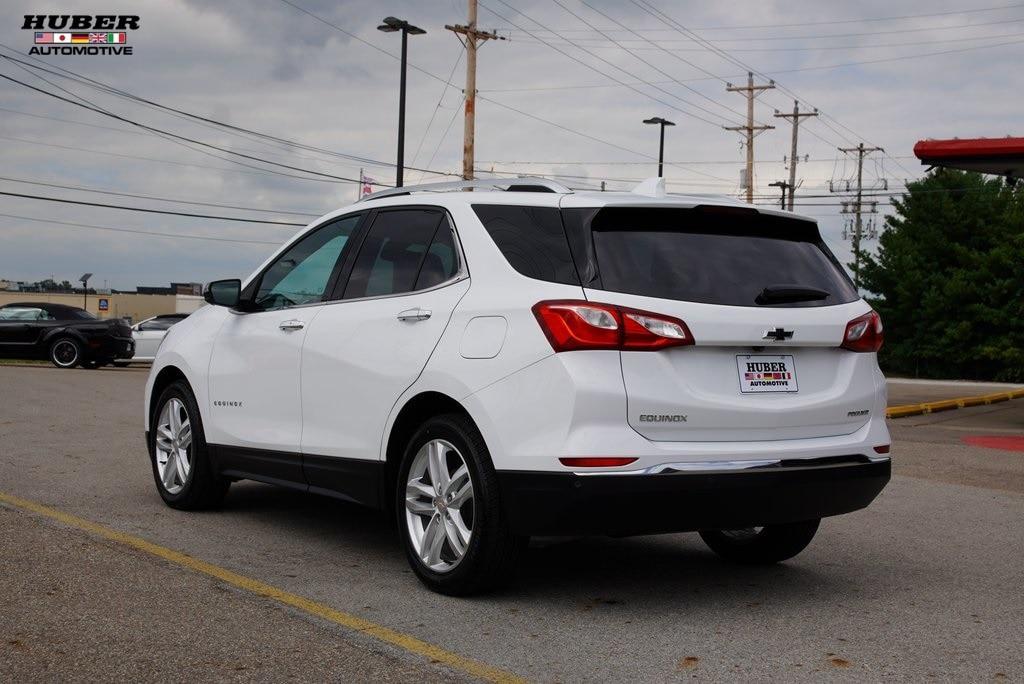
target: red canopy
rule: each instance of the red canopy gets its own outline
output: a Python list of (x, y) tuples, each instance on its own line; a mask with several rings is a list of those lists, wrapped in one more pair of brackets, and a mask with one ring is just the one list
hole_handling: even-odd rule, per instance
[(923, 140), (916, 143), (914, 153), (925, 165), (977, 171), (1016, 178), (1024, 178), (1024, 138), (1018, 137), (1000, 138), (955, 139), (947, 140)]

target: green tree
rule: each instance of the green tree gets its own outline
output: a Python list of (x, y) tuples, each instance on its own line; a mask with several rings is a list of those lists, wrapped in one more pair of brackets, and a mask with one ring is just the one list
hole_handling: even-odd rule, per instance
[(1002, 180), (968, 172), (938, 170), (908, 185), (902, 198), (893, 202), (896, 212), (887, 219), (876, 256), (866, 256), (862, 272), (863, 287), (878, 296), (872, 302), (884, 321), (886, 342), (879, 359), (885, 371), (923, 377), (1024, 381), (1024, 189), (1011, 187)]

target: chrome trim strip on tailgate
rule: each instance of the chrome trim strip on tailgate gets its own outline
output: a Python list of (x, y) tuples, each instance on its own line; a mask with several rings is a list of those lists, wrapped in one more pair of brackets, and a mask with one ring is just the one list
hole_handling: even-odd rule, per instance
[(695, 472), (707, 473), (714, 472), (731, 472), (760, 469), (811, 468), (828, 468), (865, 463), (882, 463), (891, 461), (891, 456), (866, 456), (841, 456), (829, 458), (787, 459), (774, 458), (770, 459), (724, 460), (683, 462), (660, 464), (641, 469), (621, 471), (596, 471), (573, 472), (581, 476), (610, 475), (647, 475)]

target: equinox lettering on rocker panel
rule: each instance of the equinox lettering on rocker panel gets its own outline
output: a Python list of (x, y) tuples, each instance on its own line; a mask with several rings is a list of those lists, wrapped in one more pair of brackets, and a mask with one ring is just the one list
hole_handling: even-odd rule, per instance
[(639, 417), (640, 422), (670, 422), (674, 423), (681, 422), (687, 422), (687, 415), (679, 414), (641, 414)]

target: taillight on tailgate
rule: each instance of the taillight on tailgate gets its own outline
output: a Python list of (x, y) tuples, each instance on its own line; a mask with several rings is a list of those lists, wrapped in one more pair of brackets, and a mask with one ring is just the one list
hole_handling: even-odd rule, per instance
[(659, 350), (669, 347), (692, 345), (695, 341), (685, 323), (673, 317), (655, 313), (607, 304), (578, 300), (556, 300), (539, 302), (532, 309), (541, 327), (555, 351), (610, 349), (629, 351)]
[(883, 343), (883, 330), (881, 318), (876, 312), (872, 311), (850, 321), (846, 327), (841, 347), (856, 352), (878, 352)]

